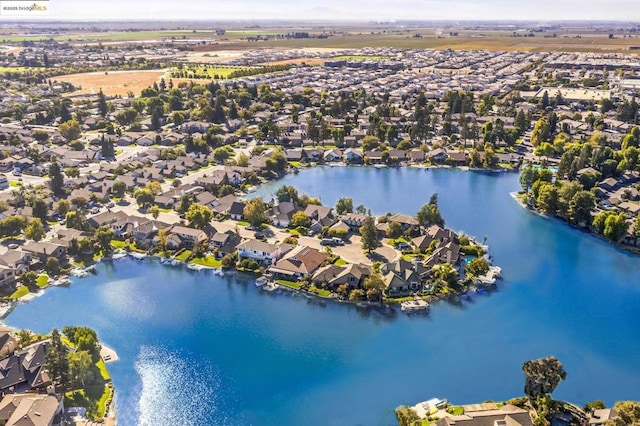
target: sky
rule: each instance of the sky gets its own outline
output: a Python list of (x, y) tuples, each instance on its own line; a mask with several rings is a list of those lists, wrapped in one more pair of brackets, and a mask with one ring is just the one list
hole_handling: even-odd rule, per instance
[(346, 20), (357, 21), (380, 20), (523, 20), (603, 20), (640, 21), (640, 0), (320, 0), (189, 0), (185, 1), (169, 0), (111, 0), (107, 1), (85, 0), (49, 0), (49, 19), (75, 19), (89, 20), (122, 19), (183, 20), (187, 19), (210, 20), (276, 19), (293, 20)]

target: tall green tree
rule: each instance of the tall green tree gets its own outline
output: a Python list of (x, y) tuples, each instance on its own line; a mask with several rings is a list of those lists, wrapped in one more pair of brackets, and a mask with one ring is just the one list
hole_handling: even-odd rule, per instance
[(106, 98), (102, 90), (103, 89), (100, 89), (98, 95), (98, 102), (97, 100), (98, 106), (98, 110), (100, 114), (105, 118), (108, 113), (108, 106), (106, 100)]
[(68, 354), (68, 363), (70, 383), (75, 387), (81, 386), (85, 388), (85, 384), (93, 379), (93, 372), (92, 370), (93, 364), (91, 356), (87, 351), (77, 350), (79, 351), (72, 352)]
[(381, 244), (378, 238), (378, 233), (375, 224), (375, 220), (372, 216), (368, 216), (364, 221), (362, 226), (359, 229), (361, 236), (362, 249), (370, 253), (377, 248), (381, 246)]
[(51, 337), (45, 357), (45, 367), (53, 384), (61, 386), (65, 390), (69, 384), (68, 377), (69, 368), (67, 356), (67, 350), (64, 344), (62, 343), (60, 334), (56, 327), (51, 333)]
[(257, 227), (261, 225), (266, 219), (266, 208), (264, 203), (261, 198), (255, 198), (246, 203), (243, 212), (243, 216), (252, 226)]
[(64, 188), (64, 177), (60, 166), (58, 162), (54, 160), (50, 164), (48, 172), (49, 176), (49, 185), (52, 192), (57, 196), (63, 195), (65, 193)]
[(353, 200), (352, 198), (340, 197), (336, 203), (336, 204), (335, 208), (338, 215), (342, 215), (346, 213), (353, 213)]
[(435, 224), (442, 227), (445, 223), (440, 213), (438, 205), (438, 196), (434, 193), (431, 197), (429, 203), (422, 206), (416, 215), (416, 218), (420, 225), (425, 227), (432, 224)]
[(560, 382), (566, 379), (567, 374), (564, 369), (562, 364), (558, 359), (553, 356), (526, 361), (523, 365), (522, 370), (526, 378), (524, 393), (533, 400), (552, 394)]
[(595, 207), (595, 197), (588, 191), (582, 190), (574, 194), (569, 204), (569, 215), (570, 221), (574, 224), (579, 225), (583, 223), (588, 227), (591, 223), (591, 213)]
[(194, 203), (188, 209), (185, 216), (191, 226), (198, 229), (202, 229), (206, 227), (211, 221), (213, 217), (213, 211), (209, 207), (199, 204)]
[(25, 232), (25, 237), (31, 240), (36, 241), (40, 241), (45, 237), (46, 233), (43, 226), (42, 221), (38, 218), (33, 218), (30, 222), (25, 229), (24, 234)]

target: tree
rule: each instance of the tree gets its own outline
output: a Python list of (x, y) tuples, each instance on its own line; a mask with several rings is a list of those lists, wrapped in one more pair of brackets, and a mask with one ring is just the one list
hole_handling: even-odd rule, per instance
[(162, 193), (162, 188), (160, 183), (156, 181), (149, 181), (145, 186), (145, 188), (151, 191), (154, 196), (158, 195)]
[(255, 198), (246, 203), (243, 211), (243, 215), (250, 224), (255, 227), (259, 226), (266, 220), (266, 216), (265, 212), (266, 210), (264, 202), (261, 198)]
[(431, 224), (435, 224), (439, 226), (444, 226), (444, 221), (441, 216), (438, 206), (438, 199), (437, 194), (434, 193), (431, 197), (429, 203), (422, 206), (418, 212), (416, 218), (421, 226), (427, 226)]
[(589, 226), (591, 223), (591, 213), (595, 206), (595, 199), (592, 193), (588, 191), (582, 190), (576, 193), (572, 198), (569, 204), (569, 217), (571, 222), (580, 226)]
[(202, 229), (206, 227), (211, 221), (213, 217), (213, 211), (208, 207), (200, 204), (194, 203), (189, 208), (186, 213), (185, 217), (189, 222), (190, 225), (197, 229)]
[(298, 192), (296, 188), (292, 186), (282, 185), (276, 192), (276, 197), (279, 202), (293, 202), (297, 203), (299, 199)]
[(51, 340), (47, 348), (47, 351), (45, 357), (45, 367), (52, 382), (59, 385), (63, 388), (68, 387), (68, 372), (69, 368), (67, 356), (67, 351), (61, 340), (60, 335), (56, 327), (54, 328), (51, 334)]
[(365, 279), (363, 284), (366, 291), (367, 300), (372, 301), (380, 301), (385, 288), (385, 284), (383, 279), (379, 274), (375, 273)]
[(134, 191), (134, 197), (138, 205), (142, 207), (145, 207), (150, 204), (154, 201), (155, 197), (153, 193), (150, 189), (146, 188), (142, 188)]
[(95, 233), (94, 237), (100, 248), (103, 254), (104, 255), (108, 255), (113, 252), (113, 248), (111, 242), (114, 237), (113, 231), (109, 228), (98, 228)]
[(55, 160), (50, 163), (48, 172), (49, 176), (49, 185), (51, 190), (55, 195), (59, 196), (64, 194), (64, 178), (59, 164)]
[(93, 377), (92, 367), (93, 365), (92, 358), (88, 351), (81, 350), (76, 351), (68, 354), (68, 363), (69, 375), (72, 385), (76, 386), (80, 385), (84, 387), (86, 382), (90, 381)]
[(623, 213), (619, 213), (617, 214), (611, 211), (604, 211), (595, 217), (593, 224), (594, 228), (608, 239), (614, 242), (619, 242), (626, 234), (629, 225), (628, 224)]
[(58, 275), (60, 272), (60, 268), (58, 259), (54, 257), (48, 257), (46, 262), (45, 269), (48, 274), (54, 276)]
[(127, 188), (127, 186), (125, 182), (120, 180), (116, 180), (113, 184), (112, 187), (112, 191), (114, 195), (120, 198), (122, 198)]
[(353, 213), (353, 198), (348, 198), (342, 197), (337, 200), (335, 208), (336, 208), (336, 212), (338, 215), (342, 215), (346, 213)]
[(69, 142), (79, 138), (81, 134), (81, 129), (79, 123), (76, 119), (72, 119), (59, 125), (58, 129), (62, 137), (66, 139)]
[(555, 215), (559, 205), (559, 194), (557, 186), (553, 184), (546, 182), (542, 182), (538, 191), (538, 196), (536, 200), (536, 203), (539, 209), (545, 213), (551, 215)]
[(36, 284), (38, 276), (34, 271), (28, 271), (23, 273), (20, 277), (20, 282), (21, 280), (22, 284), (28, 287), (34, 286)]
[(248, 167), (249, 165), (249, 158), (245, 153), (241, 152), (238, 156), (236, 160), (236, 164), (240, 167)]
[(157, 219), (160, 213), (160, 210), (158, 206), (157, 205), (153, 205), (147, 209), (147, 213), (151, 214), (151, 216), (155, 219)]
[(44, 200), (40, 199), (41, 198), (36, 198), (33, 202), (32, 209), (32, 213), (33, 217), (38, 218), (43, 222), (47, 222), (48, 211), (48, 207)]
[(600, 409), (604, 409), (607, 407), (606, 406), (602, 400), (598, 399), (593, 401), (592, 401), (585, 404), (584, 409), (585, 411), (590, 413), (596, 410)]
[(38, 218), (33, 218), (29, 224), (25, 229), (25, 238), (35, 241), (40, 241), (45, 237), (46, 233), (43, 226), (42, 221)]
[(35, 336), (34, 335), (30, 330), (22, 329), (23, 330), (19, 330), (16, 334), (18, 339), (19, 346), (23, 348), (29, 345), (33, 340)]
[(458, 273), (456, 269), (449, 263), (441, 263), (433, 267), (431, 273), (434, 278), (438, 281), (450, 287), (456, 285), (458, 277)]
[(311, 219), (310, 218), (307, 214), (302, 211), (297, 211), (299, 212), (294, 213), (291, 220), (290, 225), (292, 228), (303, 227), (309, 227), (311, 223)]
[(100, 114), (105, 118), (108, 113), (108, 106), (106, 100), (106, 98), (102, 90), (103, 89), (100, 89), (98, 95), (98, 109)]
[(393, 221), (389, 223), (388, 228), (387, 234), (389, 238), (393, 239), (397, 239), (403, 235), (403, 231), (402, 226), (397, 222)]
[(478, 257), (473, 259), (466, 265), (465, 269), (468, 274), (477, 277), (486, 274), (489, 270), (490, 266), (488, 261), (480, 257)]
[(65, 175), (71, 178), (76, 178), (80, 176), (80, 171), (78, 167), (68, 167), (64, 169), (64, 171)]
[(548, 142), (550, 138), (550, 124), (547, 118), (540, 118), (536, 123), (532, 131), (531, 136), (531, 142), (533, 146), (537, 146), (543, 142)]
[(618, 415), (605, 423), (605, 426), (627, 426), (631, 425), (636, 426), (640, 423), (640, 402), (636, 401), (620, 401), (615, 404), (613, 408)]
[(372, 216), (368, 216), (364, 221), (362, 226), (359, 229), (361, 236), (362, 249), (370, 253), (372, 251), (381, 246), (381, 244), (378, 238), (378, 233), (375, 225), (375, 221)]
[(534, 400), (538, 398), (550, 395), (556, 388), (560, 381), (565, 380), (567, 375), (561, 362), (553, 356), (546, 356), (548, 357), (526, 361), (523, 365), (522, 370), (526, 377), (524, 392), (530, 399)]

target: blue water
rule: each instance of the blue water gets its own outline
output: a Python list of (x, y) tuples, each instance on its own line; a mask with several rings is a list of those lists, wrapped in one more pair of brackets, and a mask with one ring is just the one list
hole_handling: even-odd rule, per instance
[(32, 302), (20, 306), (6, 319), (10, 325), (43, 332), (69, 324), (83, 324), (96, 328), (102, 341), (118, 350), (121, 360), (109, 366), (118, 392), (118, 419), (122, 425), (249, 425), (393, 425), (393, 407), (438, 396), (460, 403), (505, 399), (522, 394), (524, 382), (520, 367), (525, 360), (554, 353), (563, 363), (569, 375), (553, 395), (580, 404), (600, 397), (610, 404), (620, 399), (640, 399), (640, 260), (557, 221), (544, 219), (522, 210), (508, 195), (519, 187), (517, 174), (496, 175), (448, 170), (348, 168), (314, 168), (262, 189), (262, 194), (272, 194), (280, 183), (291, 184), (331, 205), (341, 196), (353, 196), (355, 205), (363, 203), (376, 214), (392, 211), (413, 214), (437, 191), (440, 207), (448, 226), (488, 240), (495, 262), (502, 267), (504, 279), (491, 295), (475, 295), (460, 305), (438, 303), (427, 316), (384, 315), (335, 304), (320, 306), (301, 298), (260, 294), (248, 277), (221, 277), (166, 267), (150, 261), (125, 260), (98, 266), (99, 276), (74, 281), (70, 288), (53, 288)]

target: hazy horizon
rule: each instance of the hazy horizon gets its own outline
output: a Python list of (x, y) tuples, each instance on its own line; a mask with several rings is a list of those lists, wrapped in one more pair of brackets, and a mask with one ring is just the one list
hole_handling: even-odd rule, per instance
[[(50, 0), (48, 4), (49, 14), (38, 18), (38, 20), (138, 20), (176, 21), (181, 20), (240, 21), (244, 20), (321, 21), (388, 21), (401, 20), (494, 21), (618, 21), (625, 22), (640, 21), (640, 9), (636, 0), (539, 0), (532, 4), (531, 0), (462, 0), (455, 2), (444, 0), (398, 0), (393, 2), (380, 0), (356, 1), (325, 0), (321, 2), (308, 0), (274, 0), (270, 1), (242, 0), (231, 2), (192, 0), (187, 4), (164, 0), (149, 1), (113, 0), (109, 2), (89, 2), (74, 0)], [(25, 15), (16, 17), (2, 16), (14, 20), (33, 19)]]

